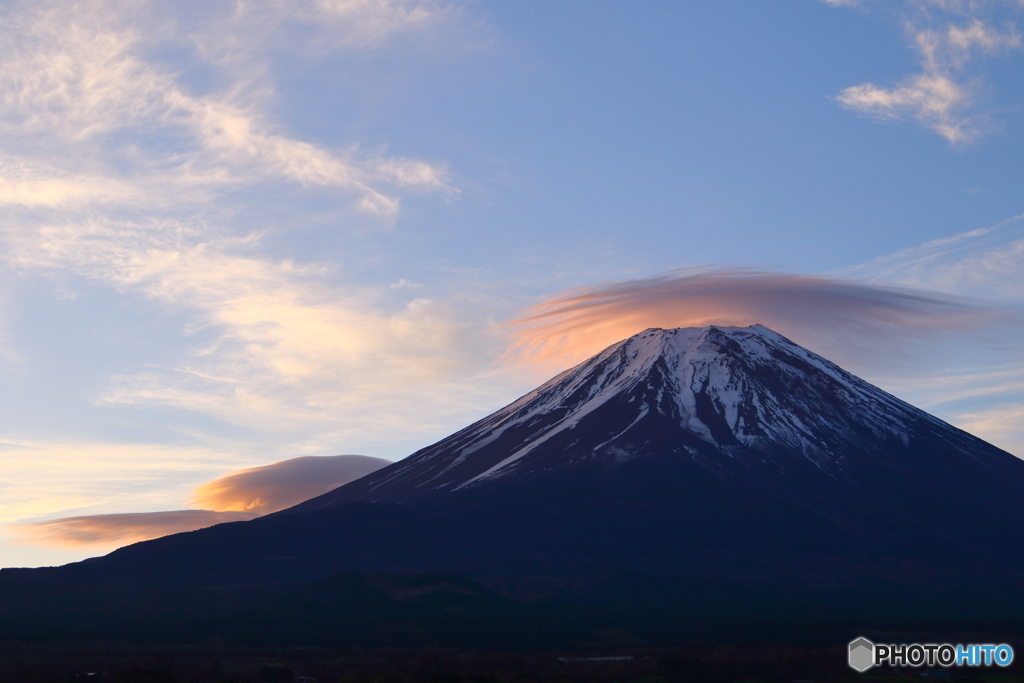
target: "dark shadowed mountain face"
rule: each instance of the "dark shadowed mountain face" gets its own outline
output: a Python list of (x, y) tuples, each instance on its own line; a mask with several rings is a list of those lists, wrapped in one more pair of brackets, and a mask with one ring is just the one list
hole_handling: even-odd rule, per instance
[(349, 567), (372, 572), (452, 570), (490, 581), (512, 595), (642, 595), (654, 576), (666, 578), (657, 600), (676, 592), (687, 605), (694, 601), (693, 586), (712, 586), (726, 597), (743, 593), (729, 586), (771, 585), (778, 589), (855, 590), (842, 599), (847, 606), (863, 599), (862, 587), (898, 586), (945, 590), (982, 586), (1000, 590), (1021, 587), (1024, 462), (889, 395), (762, 326), (740, 328), (649, 329), (611, 347), (490, 416), (408, 458), (295, 507), (260, 519), (167, 537), (121, 549), (104, 558), (51, 571), (47, 576), (75, 582), (238, 584), (318, 579)]

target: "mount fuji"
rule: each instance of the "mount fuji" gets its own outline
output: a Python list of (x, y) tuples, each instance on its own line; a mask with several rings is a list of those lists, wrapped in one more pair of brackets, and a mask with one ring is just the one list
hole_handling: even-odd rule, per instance
[(500, 410), (413, 455), (297, 506), (251, 521), (226, 524), (128, 546), (101, 558), (49, 570), (3, 570), (0, 578), (82, 585), (286, 585), (318, 580), (342, 570), (401, 573), (445, 570), (467, 575), (509, 596), (705, 605), (712, 612), (731, 600), (782, 604), (794, 596), (818, 595), (819, 608), (854, 610), (912, 595), (918, 606), (947, 604), (935, 597), (1006, 608), (1024, 585), (1023, 461), (896, 398), (765, 327), (651, 328), (613, 345)]
[[(1024, 462), (890, 395), (761, 325), (743, 328), (723, 327), (647, 330), (610, 347), (580, 365), (567, 370), (505, 408), (406, 459), (287, 511), (289, 515), (357, 501), (407, 504), (526, 485), (554, 477), (615, 479), (616, 473), (649, 458), (671, 458), (676, 466), (698, 468), (724, 482), (741, 479), (788, 488), (806, 488), (810, 497), (817, 486), (842, 487), (863, 494), (898, 481), (913, 490), (937, 486), (943, 495), (962, 494), (965, 479), (1002, 488), (1007, 476), (1021, 481)], [(879, 504), (888, 497), (876, 490)]]

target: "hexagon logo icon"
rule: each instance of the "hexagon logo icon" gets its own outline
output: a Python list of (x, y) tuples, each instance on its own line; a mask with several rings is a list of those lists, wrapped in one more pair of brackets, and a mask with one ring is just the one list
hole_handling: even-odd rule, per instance
[(849, 643), (848, 656), (848, 662), (850, 667), (859, 672), (863, 672), (874, 666), (874, 644), (865, 638), (859, 637)]

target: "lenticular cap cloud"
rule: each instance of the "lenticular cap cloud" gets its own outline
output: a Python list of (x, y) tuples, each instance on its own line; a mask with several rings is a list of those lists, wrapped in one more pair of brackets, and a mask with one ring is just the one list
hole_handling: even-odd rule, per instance
[[(703, 269), (676, 271), (650, 278), (601, 284), (560, 293), (528, 309), (507, 325), (516, 337), (506, 357), (523, 365), (538, 365), (548, 370), (565, 368), (622, 339), (647, 328), (718, 325), (739, 326), (762, 324), (841, 363), (878, 368), (912, 359), (922, 340), (952, 333), (965, 333), (1002, 319), (1004, 314), (978, 301), (944, 294), (826, 277), (749, 270)], [(883, 354), (880, 350), (883, 341), (888, 345)], [(889, 343), (896, 340), (903, 342), (899, 347)]]

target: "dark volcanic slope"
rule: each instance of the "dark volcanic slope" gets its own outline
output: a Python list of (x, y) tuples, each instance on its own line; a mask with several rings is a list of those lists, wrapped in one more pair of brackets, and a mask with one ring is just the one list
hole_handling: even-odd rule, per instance
[(496, 413), (402, 461), (289, 510), (263, 518), (137, 544), (97, 560), (38, 574), (75, 582), (208, 583), (309, 580), (351, 567), (369, 571), (455, 570), (479, 578), (519, 580), (559, 577), (593, 580), (612, 571), (762, 585), (819, 587), (892, 585), (1017, 587), (1020, 583), (1024, 462), (899, 400), (761, 326), (745, 328), (650, 329), (613, 346)]

